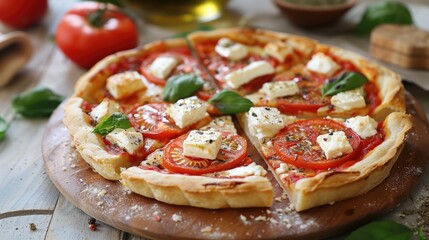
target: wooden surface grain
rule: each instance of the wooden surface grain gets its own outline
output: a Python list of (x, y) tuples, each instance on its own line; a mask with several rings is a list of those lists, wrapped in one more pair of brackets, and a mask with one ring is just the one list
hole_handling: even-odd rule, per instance
[[(144, 239), (99, 222), (97, 232), (90, 231), (87, 225), (88, 215), (73, 205), (62, 196), (45, 172), (41, 149), (42, 136), (47, 125), (47, 119), (25, 119), (14, 114), (11, 105), (12, 96), (37, 86), (46, 86), (65, 96), (70, 96), (77, 78), (85, 72), (69, 61), (56, 47), (52, 38), (58, 20), (74, 1), (49, 0), (50, 10), (40, 25), (23, 31), (30, 35), (34, 49), (34, 54), (30, 62), (4, 87), (0, 88), (0, 115), (12, 123), (6, 137), (0, 144), (0, 174), (1, 178), (0, 185), (0, 239), (98, 239), (115, 240), (130, 239), (137, 240)], [(289, 24), (269, 1), (254, 1), (250, 5), (247, 0), (230, 0), (228, 21), (220, 21), (218, 26), (235, 26), (242, 24), (307, 35), (329, 44), (335, 44), (346, 49), (368, 56), (367, 49), (369, 41), (354, 36), (350, 29), (358, 20), (364, 7), (361, 3), (349, 12), (341, 22), (329, 28), (308, 30), (297, 29)], [(421, 178), (427, 181), (419, 181), (416, 189), (403, 200), (394, 211), (378, 219), (389, 219), (406, 224), (411, 227), (415, 226), (417, 216), (404, 217), (400, 214), (407, 209), (419, 209), (421, 196), (429, 196), (429, 170), (426, 166)], [(162, 28), (139, 20), (140, 38), (141, 44), (167, 37), (181, 30), (177, 28)], [(429, 7), (426, 0), (403, 1), (413, 5), (412, 11), (418, 26), (429, 29)], [(429, 114), (429, 99), (425, 90), (413, 84), (406, 84), (406, 87), (416, 99), (416, 104), (420, 104), (428, 116)], [(414, 82), (428, 84), (429, 75), (428, 71), (416, 71), (394, 68), (404, 78)], [(14, 30), (0, 24), (0, 32), (10, 32)], [(29, 223), (35, 223), (37, 230), (31, 231), (29, 227)]]

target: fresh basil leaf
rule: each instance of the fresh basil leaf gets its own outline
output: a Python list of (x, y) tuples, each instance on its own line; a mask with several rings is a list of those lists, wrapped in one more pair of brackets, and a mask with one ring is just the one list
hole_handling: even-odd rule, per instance
[(49, 117), (51, 114), (64, 99), (64, 97), (55, 93), (51, 90), (47, 88), (38, 88), (31, 91), (20, 94), (15, 96), (12, 103), (13, 107), (15, 111), (23, 116), (28, 118), (32, 118)]
[(427, 239), (424, 233), (422, 228), (420, 226), (417, 230), (417, 234), (418, 240), (427, 240)]
[(368, 80), (364, 75), (356, 72), (346, 72), (342, 74), (339, 77), (331, 79), (326, 82), (322, 88), (322, 95), (323, 97), (327, 96), (331, 96), (340, 92), (342, 92), (355, 89), (362, 86), (369, 81)]
[(176, 34), (170, 37), (173, 38), (186, 38), (187, 36), (188, 35), (196, 31), (209, 31), (214, 29), (213, 27), (205, 25), (201, 25), (203, 26), (200, 26), (193, 30), (183, 32)]
[(105, 136), (112, 131), (117, 128), (126, 129), (130, 128), (131, 126), (129, 119), (124, 115), (121, 113), (115, 113), (98, 123), (92, 132), (100, 135)]
[(384, 1), (386, 2), (379, 2), (368, 5), (368, 6), (360, 22), (357, 26), (355, 30), (357, 35), (362, 36), (369, 35), (374, 28), (379, 25), (385, 23), (409, 24), (413, 24), (412, 16), (409, 10), (406, 5), (402, 3), (396, 2)]
[(4, 139), (4, 138), (6, 135), (6, 133), (9, 127), (9, 125), (6, 121), (6, 120), (1, 117), (0, 118), (0, 140)]
[(162, 96), (164, 101), (171, 102), (173, 103), (180, 99), (192, 96), (195, 92), (202, 88), (204, 84), (204, 82), (200, 77), (193, 74), (184, 74), (180, 75), (176, 75), (169, 78), (163, 92)]
[(237, 93), (233, 91), (229, 90), (223, 90), (211, 98), (208, 102), (209, 103), (215, 106), (215, 107), (220, 113), (225, 114), (233, 114), (237, 113), (246, 112), (252, 107), (255, 105), (248, 99), (243, 97)]
[(411, 229), (401, 224), (395, 222), (389, 221), (376, 221), (359, 228), (351, 233), (345, 240), (360, 240), (364, 239), (379, 240), (383, 240), (387, 239), (392, 240), (410, 240), (413, 234)]

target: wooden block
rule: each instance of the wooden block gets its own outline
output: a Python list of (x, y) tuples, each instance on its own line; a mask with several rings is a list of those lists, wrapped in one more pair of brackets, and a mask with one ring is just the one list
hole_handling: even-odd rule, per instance
[(371, 55), (376, 58), (389, 63), (406, 68), (425, 69), (429, 69), (429, 56), (415, 55), (409, 55), (399, 52), (392, 51), (391, 49), (379, 46), (380, 45), (371, 44), (369, 50)]
[(418, 29), (414, 26), (391, 24), (383, 24), (372, 31), (370, 38), (371, 44), (384, 47), (383, 48), (389, 49), (397, 53), (400, 53), (405, 55), (420, 56), (425, 56), (429, 58), (429, 32)]

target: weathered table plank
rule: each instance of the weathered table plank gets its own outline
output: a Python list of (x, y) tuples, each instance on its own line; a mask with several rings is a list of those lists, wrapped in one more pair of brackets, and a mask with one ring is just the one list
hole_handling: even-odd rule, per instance
[[(38, 240), (44, 239), (44, 238), (48, 229), (49, 225), (52, 215), (48, 214), (49, 215), (33, 215), (12, 217), (3, 219), (0, 219), (0, 235), (1, 239), (15, 239)], [(36, 229), (34, 231), (29, 228), (31, 223), (35, 224)]]

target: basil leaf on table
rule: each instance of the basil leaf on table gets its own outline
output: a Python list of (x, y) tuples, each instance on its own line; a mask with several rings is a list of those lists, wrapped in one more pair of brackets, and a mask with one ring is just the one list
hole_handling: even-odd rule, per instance
[(96, 125), (96, 126), (92, 132), (100, 135), (105, 136), (117, 128), (126, 129), (130, 128), (131, 126), (129, 119), (124, 115), (121, 113), (115, 113), (106, 118), (102, 121)]
[(407, 6), (398, 2), (394, 2), (387, 1), (383, 2), (379, 2), (368, 5), (368, 6), (360, 22), (357, 26), (355, 30), (357, 35), (362, 36), (369, 35), (374, 28), (379, 25), (385, 23), (409, 24), (407, 25), (413, 24), (412, 16)]
[(329, 80), (323, 85), (322, 90), (322, 95), (323, 97), (327, 96), (331, 96), (337, 94), (337, 93), (355, 89), (362, 86), (369, 81), (368, 80), (364, 75), (356, 72), (345, 72), (338, 77)]
[(6, 135), (6, 133), (9, 127), (9, 125), (6, 121), (6, 120), (1, 117), (0, 118), (0, 140), (4, 139), (4, 138)]
[(394, 240), (410, 240), (413, 234), (411, 229), (401, 224), (395, 222), (389, 221), (376, 221), (359, 228), (351, 233), (345, 240), (360, 240), (362, 239), (381, 240), (389, 239)]
[(248, 99), (243, 97), (237, 93), (233, 91), (229, 90), (223, 90), (211, 98), (208, 102), (209, 103), (215, 106), (215, 107), (220, 113), (225, 114), (232, 114), (246, 112), (252, 107), (255, 105)]
[(171, 102), (173, 103), (180, 99), (192, 96), (195, 92), (202, 88), (205, 82), (199, 77), (193, 74), (183, 74), (181, 75), (176, 75), (169, 78), (163, 92), (162, 96), (164, 101)]
[(64, 99), (64, 97), (55, 93), (51, 90), (47, 88), (38, 88), (31, 91), (16, 95), (13, 100), (12, 104), (15, 111), (23, 116), (28, 118), (32, 118), (49, 117), (51, 114)]

